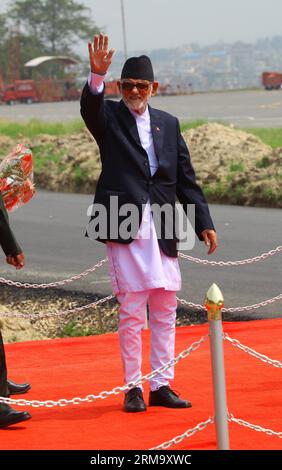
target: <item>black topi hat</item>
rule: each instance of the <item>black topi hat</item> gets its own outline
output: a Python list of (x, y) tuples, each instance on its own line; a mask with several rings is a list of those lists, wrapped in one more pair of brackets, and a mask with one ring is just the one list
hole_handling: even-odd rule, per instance
[(152, 82), (154, 81), (154, 76), (153, 69), (151, 61), (149, 57), (145, 55), (141, 55), (140, 57), (132, 57), (127, 59), (123, 67), (121, 75), (121, 79), (128, 78), (136, 79), (145, 80)]

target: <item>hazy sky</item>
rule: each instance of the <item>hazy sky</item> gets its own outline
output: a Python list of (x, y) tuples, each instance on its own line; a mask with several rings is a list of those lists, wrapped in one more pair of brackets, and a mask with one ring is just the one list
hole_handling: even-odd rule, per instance
[[(209, 44), (222, 40), (229, 42), (240, 40), (252, 42), (258, 38), (276, 35), (282, 35), (282, 0), (123, 0), (125, 9), (128, 50), (136, 50), (174, 47), (193, 42), (197, 42), (202, 45)], [(111, 46), (119, 50), (123, 50), (123, 44), (121, 14), (121, 0), (77, 0), (91, 8), (93, 18), (98, 26), (105, 26), (111, 40)], [(8, 0), (0, 0), (2, 12)]]
[[(282, 0), (123, 0), (125, 9), (128, 49), (143, 49), (181, 46), (179, 45), (195, 42), (202, 44), (208, 44), (222, 40), (229, 42), (240, 40), (252, 42), (261, 37), (277, 35), (282, 35)], [(105, 25), (111, 38), (111, 44), (118, 49), (123, 48), (120, 0), (86, 0), (82, 2), (91, 7), (95, 21), (100, 26)]]

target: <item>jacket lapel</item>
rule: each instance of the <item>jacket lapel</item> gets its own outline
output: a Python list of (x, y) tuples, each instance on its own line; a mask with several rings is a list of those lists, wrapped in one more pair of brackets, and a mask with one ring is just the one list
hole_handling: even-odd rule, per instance
[(164, 136), (164, 130), (163, 121), (159, 114), (157, 110), (154, 109), (149, 106), (150, 117), (151, 121), (151, 126), (152, 134), (154, 145), (156, 156), (159, 162), (160, 162), (162, 156), (162, 152)]
[[(163, 154), (164, 130), (163, 120), (158, 111), (153, 108), (148, 107), (150, 115), (152, 136), (154, 145), (155, 153), (159, 163), (160, 163)], [(119, 104), (120, 111), (119, 115), (120, 121), (126, 131), (128, 132), (135, 143), (143, 153), (146, 153), (141, 144), (135, 119), (130, 112), (122, 100), (121, 100)]]
[(121, 100), (119, 104), (120, 108), (120, 118), (124, 126), (129, 132), (131, 136), (134, 140), (136, 144), (142, 148), (139, 136), (135, 118), (132, 115), (122, 100)]

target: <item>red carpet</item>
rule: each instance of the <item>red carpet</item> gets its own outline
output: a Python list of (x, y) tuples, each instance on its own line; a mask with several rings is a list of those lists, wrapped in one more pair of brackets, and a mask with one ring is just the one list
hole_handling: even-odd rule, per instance
[[(213, 406), (209, 346), (208, 340), (197, 350), (176, 365), (176, 378), (172, 388), (181, 392), (181, 396), (192, 401), (192, 409), (176, 410), (152, 407), (145, 413), (127, 414), (122, 411), (122, 394), (92, 403), (57, 408), (45, 408), (17, 407), (21, 410), (26, 409), (32, 413), (32, 420), (0, 431), (0, 449), (148, 449), (169, 440), (213, 415)], [(19, 343), (6, 346), (7, 357), (11, 380), (32, 381), (32, 390), (22, 398), (41, 400), (80, 397), (101, 392), (122, 384), (122, 373), (119, 354), (117, 334), (107, 334), (101, 336)], [(281, 369), (265, 364), (225, 342), (225, 362), (229, 411), (236, 417), (278, 432), (282, 432), (282, 394)], [(244, 344), (273, 359), (282, 360), (282, 319), (248, 322), (224, 323), (224, 331)], [(282, 449), (282, 439), (230, 423), (230, 449)], [(169, 449), (203, 449), (214, 450), (216, 446), (214, 425), (210, 424), (202, 431), (174, 446)], [(208, 325), (177, 328), (176, 354), (180, 352), (208, 333)], [(144, 331), (144, 373), (148, 372), (149, 331)], [(148, 384), (145, 388), (146, 399), (148, 394)]]

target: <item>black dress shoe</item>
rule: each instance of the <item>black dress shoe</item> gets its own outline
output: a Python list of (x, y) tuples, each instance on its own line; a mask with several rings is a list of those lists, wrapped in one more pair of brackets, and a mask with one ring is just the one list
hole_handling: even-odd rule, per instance
[(8, 392), (9, 395), (19, 394), (23, 394), (27, 392), (27, 391), (31, 389), (31, 385), (29, 383), (19, 384), (16, 383), (10, 380), (7, 380)]
[(13, 425), (27, 420), (31, 418), (31, 415), (27, 412), (26, 411), (22, 412), (17, 411), (10, 407), (9, 405), (5, 404), (0, 404), (0, 428), (4, 428)]
[(192, 405), (189, 401), (180, 399), (178, 395), (168, 386), (161, 386), (158, 390), (150, 392), (149, 399), (149, 406), (161, 406), (171, 408), (188, 408), (192, 406)]
[(126, 393), (124, 403), (124, 410), (127, 412), (139, 412), (146, 411), (147, 408), (143, 398), (143, 394), (142, 390), (138, 387), (134, 387)]

